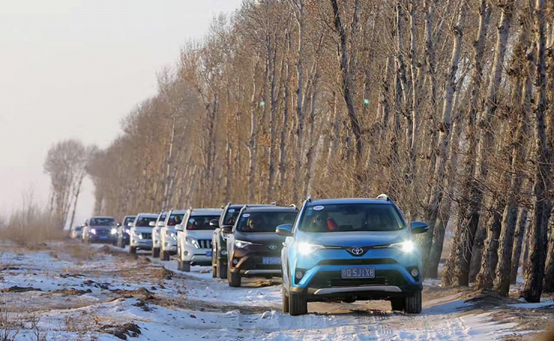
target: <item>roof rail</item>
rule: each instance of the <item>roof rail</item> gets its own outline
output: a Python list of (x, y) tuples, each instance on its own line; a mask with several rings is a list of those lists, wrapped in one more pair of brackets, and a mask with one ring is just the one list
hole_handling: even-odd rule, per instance
[(295, 204), (291, 204), (291, 205), (288, 206), (295, 209), (298, 209), (296, 205)]
[(308, 196), (306, 200), (307, 202), (311, 202), (312, 201), (312, 197), (310, 196)]
[(381, 195), (378, 195), (376, 199), (380, 200), (391, 201), (392, 201), (388, 195), (384, 194), (379, 194)]
[(277, 202), (274, 201), (272, 202), (271, 203), (272, 206), (277, 206)]

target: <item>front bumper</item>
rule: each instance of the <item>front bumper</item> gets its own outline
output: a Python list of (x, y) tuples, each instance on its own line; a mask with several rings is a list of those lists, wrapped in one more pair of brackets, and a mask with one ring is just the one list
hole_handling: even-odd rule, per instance
[(167, 252), (167, 251), (171, 253), (172, 254), (176, 254), (177, 252), (177, 241), (174, 239), (165, 239), (163, 244), (161, 248), (162, 249)]
[[(342, 298), (346, 297), (360, 299), (387, 299), (417, 292), (422, 290), (421, 275), (421, 257), (419, 252), (403, 253), (399, 250), (387, 249), (374, 249), (369, 251), (361, 257), (353, 257), (345, 254), (345, 250), (324, 250), (323, 252), (305, 256), (297, 255), (293, 266), (289, 269), (288, 278), (290, 282), (289, 290), (293, 293), (305, 295), (308, 300), (320, 300), (324, 298)], [(343, 278), (341, 270), (346, 268), (365, 268), (374, 270), (374, 278)], [(411, 274), (411, 270), (417, 270), (417, 277)], [(302, 272), (302, 276), (297, 276), (297, 272)]]
[[(269, 252), (265, 246), (256, 246), (254, 251), (252, 247), (241, 249), (236, 249), (231, 257), (231, 266), (230, 271), (233, 273), (239, 273), (245, 276), (276, 276), (280, 277), (282, 274), (281, 266), (280, 262), (276, 264), (264, 264), (264, 258), (275, 259), (281, 259), (280, 254), (280, 250), (270, 251)], [(238, 264), (232, 264), (236, 260)]]
[(151, 250), (152, 248), (152, 240), (150, 239), (145, 239), (131, 238), (130, 242), (130, 246), (135, 247), (138, 249), (143, 250)]
[(89, 236), (89, 240), (93, 243), (112, 243), (117, 240), (117, 235), (103, 235), (97, 236), (99, 235), (90, 234)]
[(211, 249), (199, 249), (189, 245), (185, 245), (182, 251), (184, 259), (182, 260), (189, 262), (194, 265), (211, 265), (212, 261)]

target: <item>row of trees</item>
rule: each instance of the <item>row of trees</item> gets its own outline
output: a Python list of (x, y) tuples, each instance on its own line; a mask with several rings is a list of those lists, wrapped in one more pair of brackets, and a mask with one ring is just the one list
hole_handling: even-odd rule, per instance
[(448, 225), (452, 227), (451, 245), (442, 275), (444, 285), (466, 285), (475, 281), (480, 288), (493, 288), (506, 295), (515, 278), (523, 254), (526, 261), (524, 298), (537, 302), (543, 289), (554, 292), (554, 242), (550, 242), (554, 128), (554, 70), (553, 33), (554, 4), (540, 0), (268, 0), (246, 1), (234, 15), (215, 19), (205, 39), (184, 46), (176, 69), (164, 70), (159, 76), (159, 94), (141, 103), (122, 121), (123, 134), (106, 149), (97, 153), (88, 170), (96, 187), (96, 212), (121, 216), (127, 213), (193, 206), (219, 206), (227, 201), (299, 203), (308, 195), (319, 197), (373, 196), (384, 191), (396, 200), (411, 220), (422, 219), (428, 222), (431, 230), (421, 239), (426, 277), (437, 277)]

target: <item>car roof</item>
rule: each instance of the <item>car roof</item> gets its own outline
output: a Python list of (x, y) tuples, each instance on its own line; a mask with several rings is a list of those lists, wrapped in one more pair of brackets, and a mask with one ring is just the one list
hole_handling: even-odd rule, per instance
[(136, 216), (138, 217), (138, 216), (142, 217), (157, 218), (158, 216), (158, 214), (154, 213), (140, 213)]
[(332, 199), (327, 199), (313, 200), (307, 203), (307, 206), (327, 205), (336, 204), (375, 204), (390, 205), (394, 204), (392, 201), (383, 199), (365, 198), (330, 198)]
[(172, 210), (171, 213), (173, 214), (177, 213), (178, 214), (185, 214), (187, 210)]
[(89, 219), (115, 219), (114, 217), (110, 216), (94, 216)]
[(262, 207), (273, 206), (275, 205), (265, 204), (232, 204), (228, 206), (228, 208), (232, 208), (234, 209), (241, 208), (245, 206), (254, 207)]
[(137, 216), (133, 215), (126, 215), (128, 216), (124, 216), (124, 218), (134, 218)]
[(273, 206), (257, 207), (248, 206), (242, 211), (245, 212), (253, 213), (258, 212), (262, 213), (269, 212), (298, 212), (298, 210), (294, 207), (277, 206)]
[(223, 210), (221, 209), (207, 208), (202, 208), (198, 209), (192, 209), (192, 211), (190, 214), (190, 216), (194, 216), (211, 215), (221, 215), (223, 212)]

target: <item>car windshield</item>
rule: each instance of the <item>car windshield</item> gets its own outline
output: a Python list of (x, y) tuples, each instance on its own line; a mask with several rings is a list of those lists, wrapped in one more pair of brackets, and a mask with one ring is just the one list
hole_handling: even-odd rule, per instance
[(174, 226), (180, 224), (181, 224), (182, 220), (183, 220), (184, 214), (176, 214), (176, 213), (170, 215), (167, 223), (168, 226)]
[(124, 222), (123, 225), (126, 226), (130, 223), (133, 223), (135, 219), (135, 217), (127, 217)]
[(229, 208), (226, 213), (223, 221), (223, 225), (234, 225), (238, 216), (240, 212), (240, 209), (236, 208)]
[(333, 205), (323, 205), (307, 207), (299, 226), (299, 229), (306, 232), (341, 232), (364, 231), (396, 231), (405, 228), (405, 224), (396, 208), (392, 205), (374, 204), (337, 204)]
[(297, 212), (258, 212), (254, 213), (245, 213), (241, 216), (237, 227), (237, 231), (242, 232), (275, 232), (277, 226), (283, 224), (292, 224), (297, 216)]
[(209, 216), (194, 216), (190, 217), (187, 223), (187, 230), (214, 230), (215, 228), (214, 226), (210, 226), (210, 221), (214, 219), (218, 219), (220, 216), (216, 215), (213, 215)]
[(156, 223), (154, 222), (158, 219), (155, 217), (139, 217), (136, 223), (136, 226), (141, 227), (153, 227), (149, 225), (152, 222)]
[(90, 221), (90, 225), (93, 226), (110, 226), (115, 225), (115, 220), (112, 218), (92, 218)]
[(77, 227), (73, 230), (80, 232), (82, 229), (82, 227)]
[(167, 215), (165, 212), (164, 214), (160, 214), (157, 220), (158, 223), (160, 221), (165, 222)]

